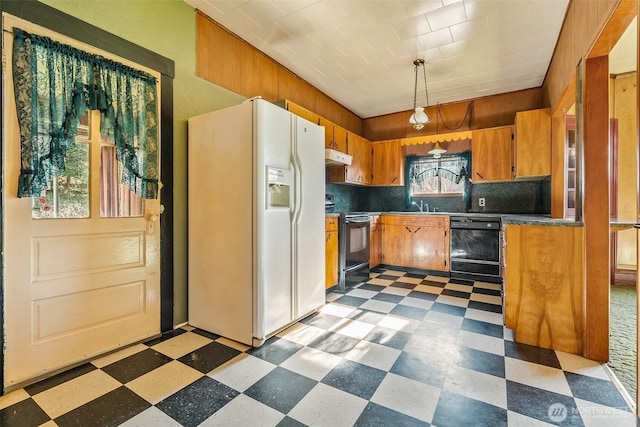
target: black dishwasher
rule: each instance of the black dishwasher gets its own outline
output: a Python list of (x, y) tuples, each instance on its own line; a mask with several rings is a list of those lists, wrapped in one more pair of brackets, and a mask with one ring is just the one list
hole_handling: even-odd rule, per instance
[(501, 217), (476, 217), (470, 216), (458, 217), (452, 216), (450, 220), (450, 271), (451, 277), (495, 283), (502, 283), (501, 264)]

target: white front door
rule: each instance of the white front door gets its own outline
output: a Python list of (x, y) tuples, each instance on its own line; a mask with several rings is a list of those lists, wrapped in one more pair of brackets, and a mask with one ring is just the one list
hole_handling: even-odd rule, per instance
[[(4, 387), (10, 389), (26, 381), (160, 333), (160, 265), (159, 200), (141, 200), (117, 182), (118, 174), (113, 145), (100, 134), (98, 112), (88, 112), (79, 132), (75, 149), (69, 151), (67, 173), (51, 182), (50, 187), (38, 198), (16, 198), (20, 168), (20, 149), (11, 70), (12, 35), (6, 30), (3, 35), (7, 53), (3, 99), (3, 217), (5, 353), (4, 364)], [(72, 40), (30, 24), (5, 16), (2, 28), (11, 30), (14, 25), (30, 32), (47, 36), (68, 44), (75, 44)], [(79, 49), (88, 50), (85, 45), (77, 45)]]

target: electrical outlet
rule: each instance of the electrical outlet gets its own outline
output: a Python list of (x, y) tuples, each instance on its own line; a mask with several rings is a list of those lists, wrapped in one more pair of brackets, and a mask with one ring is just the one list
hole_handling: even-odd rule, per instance
[(481, 197), (483, 198), (479, 198), (479, 206), (481, 207), (485, 207), (485, 198)]

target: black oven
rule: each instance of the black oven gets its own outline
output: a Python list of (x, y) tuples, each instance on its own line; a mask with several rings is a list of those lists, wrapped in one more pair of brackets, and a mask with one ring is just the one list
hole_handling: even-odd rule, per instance
[(340, 215), (339, 230), (339, 272), (340, 276), (339, 281), (338, 290), (344, 291), (348, 288), (369, 279), (370, 240), (370, 226), (371, 218), (369, 214), (365, 213), (343, 213)]
[(502, 283), (501, 270), (501, 221), (499, 217), (451, 217), (450, 224), (450, 272), (452, 277), (496, 283)]

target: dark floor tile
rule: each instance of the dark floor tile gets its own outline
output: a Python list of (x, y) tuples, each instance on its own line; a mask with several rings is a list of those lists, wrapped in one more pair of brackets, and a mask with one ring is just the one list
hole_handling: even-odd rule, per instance
[(187, 332), (187, 331), (181, 328), (179, 328), (163, 333), (160, 337), (156, 338), (155, 338), (145, 342), (146, 345), (150, 347), (159, 343), (170, 339)]
[(392, 426), (397, 427), (420, 427), (429, 426), (429, 424), (398, 412), (372, 402), (369, 402), (354, 425), (354, 427)]
[(340, 334), (331, 332), (328, 332), (320, 336), (307, 345), (308, 346), (324, 352), (344, 357), (348, 353), (360, 342), (360, 340)]
[(383, 345), (400, 350), (403, 350), (405, 346), (411, 337), (409, 333), (392, 329), (379, 326), (375, 326), (370, 332), (364, 339), (364, 340)]
[(463, 299), (469, 299), (471, 294), (470, 292), (465, 292), (457, 290), (451, 289), (444, 289), (441, 293), (441, 295), (443, 295), (455, 297)]
[(511, 341), (504, 341), (505, 349), (505, 356), (517, 359), (539, 364), (559, 369), (562, 369), (559, 361), (554, 351), (552, 350), (546, 349), (525, 344), (518, 343)]
[(453, 315), (461, 317), (465, 317), (466, 309), (465, 307), (456, 306), (448, 304), (435, 302), (430, 309), (430, 311), (434, 311)]
[(474, 282), (473, 280), (469, 280), (457, 278), (450, 278), (448, 283), (452, 283), (464, 285), (473, 286)]
[(328, 330), (344, 318), (337, 316), (324, 313), (318, 312), (311, 315), (300, 321), (302, 323), (313, 326), (323, 329)]
[(286, 414), (317, 384), (317, 381), (311, 379), (283, 368), (277, 367), (245, 391), (244, 394), (268, 406)]
[(197, 426), (240, 394), (237, 391), (207, 376), (204, 376), (155, 405), (158, 408), (185, 427)]
[(415, 307), (403, 305), (398, 305), (392, 309), (389, 313), (399, 316), (409, 318), (421, 321), (424, 319), (427, 313), (427, 310)]
[(286, 416), (275, 426), (278, 427), (306, 427), (306, 425), (288, 416)]
[(381, 285), (369, 284), (368, 283), (359, 286), (358, 289), (367, 290), (372, 291), (379, 292), (386, 288), (386, 287)]
[(323, 378), (321, 382), (328, 385), (357, 396), (367, 400), (371, 398), (386, 375), (386, 372), (381, 370), (348, 360), (342, 360)]
[(462, 426), (491, 427), (507, 427), (508, 423), (506, 410), (486, 403), (455, 394), (448, 393), (443, 391), (440, 396), (432, 422), (432, 424), (441, 427), (458, 427)]
[(442, 388), (448, 371), (450, 357), (443, 358), (439, 355), (434, 355), (435, 352), (427, 355), (417, 355), (403, 351), (398, 358), (390, 370), (390, 372), (404, 377), (430, 385), (435, 387)]
[(179, 358), (179, 361), (205, 374), (206, 374), (242, 353), (240, 351), (217, 342), (212, 342), (198, 349)]
[(272, 363), (278, 365), (288, 359), (292, 355), (301, 349), (303, 346), (288, 340), (277, 337), (273, 337), (260, 347), (254, 348), (247, 351), (249, 354)]
[(501, 378), (505, 378), (505, 357), (503, 356), (485, 352), (478, 350), (460, 346), (459, 345), (455, 362), (458, 366), (492, 375)]
[(215, 340), (221, 337), (220, 335), (196, 328), (197, 329), (192, 330), (191, 332), (213, 340)]
[(426, 279), (424, 278), (428, 275), (427, 274), (412, 272), (407, 272), (406, 274), (405, 272), (405, 277), (415, 278), (420, 279)]
[(480, 294), (482, 294), (492, 296), (497, 296), (501, 297), (503, 293), (499, 290), (490, 289), (479, 287), (474, 287), (473, 289), (473, 293)]
[(148, 408), (152, 405), (127, 388), (122, 386), (106, 394), (59, 417), (54, 420), (59, 427), (75, 426), (82, 427), (98, 427), (117, 426)]
[(434, 287), (445, 288), (447, 282), (432, 281), (426, 279), (421, 282), (421, 285), (434, 286)]
[(380, 265), (379, 265), (375, 267), (370, 269), (370, 272), (373, 273), (377, 273), (381, 274), (385, 272), (387, 270), (384, 266)]
[(30, 397), (0, 410), (0, 426), (38, 426), (50, 420), (50, 418)]
[(350, 319), (357, 320), (377, 325), (381, 321), (386, 317), (386, 314), (369, 310), (362, 309), (358, 310), (355, 310), (347, 316)]
[(87, 363), (63, 372), (51, 377), (25, 387), (24, 389), (28, 394), (32, 396), (78, 377), (97, 369), (93, 364)]
[(544, 390), (507, 380), (507, 409), (544, 422), (556, 424), (563, 426), (582, 426), (584, 425), (577, 407), (573, 398), (560, 394)]
[(570, 372), (565, 372), (565, 376), (574, 397), (580, 399), (596, 403), (625, 411), (630, 411), (626, 402), (616, 387), (612, 382), (592, 377), (582, 375)]
[(399, 276), (395, 275), (390, 275), (382, 274), (378, 276), (377, 275), (376, 279), (380, 279), (387, 280), (395, 281), (397, 280)]
[(464, 318), (461, 328), (463, 330), (476, 333), (498, 338), (503, 339), (504, 333), (504, 329), (502, 325), (498, 325), (480, 321), (472, 319)]
[(378, 293), (378, 294), (372, 297), (371, 299), (398, 304), (403, 298), (404, 300), (404, 296), (395, 295), (387, 293)]
[(443, 345), (452, 346), (456, 344), (460, 330), (456, 327), (437, 324), (428, 321), (420, 324), (416, 329), (412, 335), (412, 337), (418, 337), (424, 340), (432, 341), (436, 343), (440, 343)]
[(352, 306), (354, 307), (358, 307), (367, 301), (368, 301), (368, 299), (357, 297), (355, 297), (346, 295), (341, 297), (340, 297), (333, 301), (335, 303)]
[(491, 312), (496, 313), (502, 313), (502, 306), (500, 305), (486, 303), (482, 302), (474, 301), (473, 300), (469, 302), (468, 308), (471, 308), (483, 311)]
[(173, 360), (172, 358), (150, 348), (127, 357), (104, 367), (101, 369), (120, 382), (124, 384), (145, 374)]
[(439, 294), (433, 294), (428, 292), (416, 291), (415, 290), (406, 295), (409, 297), (416, 298), (430, 301), (434, 301), (438, 298)]
[(398, 281), (393, 283), (389, 286), (393, 287), (405, 289), (414, 289), (417, 285), (415, 284), (403, 282), (398, 282)]

